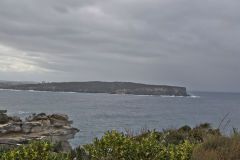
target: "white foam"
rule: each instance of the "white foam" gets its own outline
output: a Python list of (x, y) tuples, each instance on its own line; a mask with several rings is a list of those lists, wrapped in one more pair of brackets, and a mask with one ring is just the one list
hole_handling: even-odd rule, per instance
[(23, 114), (31, 114), (31, 112), (19, 111), (18, 110), (18, 114), (22, 115)]
[(167, 95), (162, 95), (159, 97), (168, 98), (184, 98), (186, 96), (181, 96)]
[[(66, 93), (74, 94), (78, 93), (89, 94), (93, 94), (95, 93), (75, 92), (71, 92), (55, 91), (46, 91), (30, 90), (24, 90), (8, 89), (0, 89), (1, 90), (6, 91), (4, 90), (8, 91), (21, 92), (19, 91), (34, 92), (48, 92), (61, 93), (68, 94)], [(166, 98), (200, 98), (200, 96), (193, 95), (187, 96), (182, 96), (166, 95), (160, 95), (161, 96), (159, 97)], [(127, 94), (116, 94), (100, 93), (96, 93), (99, 94), (106, 94), (111, 95), (124, 96), (128, 95), (135, 96), (159, 96), (159, 95), (143, 95)]]
[(188, 97), (193, 98), (200, 98), (200, 96), (191, 95)]
[(128, 95), (139, 96), (156, 96), (154, 95), (138, 95), (130, 94), (126, 94), (124, 95)]
[(23, 90), (21, 90), (9, 89), (0, 89), (0, 90), (5, 91), (11, 91), (18, 92)]
[(32, 90), (24, 90), (10, 89), (0, 89), (0, 90), (4, 91), (8, 91), (19, 92), (37, 92), (41, 93), (44, 92), (42, 93), (47, 92), (61, 93), (69, 93), (73, 94), (74, 93), (79, 93), (77, 92), (69, 92), (55, 91), (46, 91)]

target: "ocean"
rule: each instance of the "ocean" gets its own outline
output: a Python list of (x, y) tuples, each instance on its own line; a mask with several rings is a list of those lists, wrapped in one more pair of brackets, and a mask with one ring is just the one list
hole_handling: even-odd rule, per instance
[(33, 113), (39, 113), (44, 112), (48, 114), (57, 113), (67, 114), (70, 119), (74, 121), (73, 126), (81, 130), (70, 142), (73, 147), (84, 144), (91, 143), (94, 138), (103, 136), (106, 131), (115, 129), (122, 132), (131, 131), (139, 132), (142, 129), (152, 129), (161, 130), (165, 128), (177, 128), (183, 125), (188, 125), (193, 127), (201, 123), (208, 122), (214, 127), (218, 127), (221, 121), (227, 113), (228, 115), (222, 123), (221, 128), (223, 133), (227, 134), (231, 133), (232, 127), (240, 128), (240, 93), (225, 93), (203, 92), (189, 92), (193, 96), (187, 97), (161, 96), (148, 96), (126, 95), (121, 95), (103, 94), (51, 92), (26, 91), (0, 90), (0, 109), (8, 109), (8, 116), (18, 116), (23, 119)]

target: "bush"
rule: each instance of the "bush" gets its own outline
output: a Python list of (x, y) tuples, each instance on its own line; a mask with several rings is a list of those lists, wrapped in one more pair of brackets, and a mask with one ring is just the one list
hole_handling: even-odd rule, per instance
[(177, 130), (180, 132), (190, 132), (191, 131), (191, 127), (187, 125), (181, 127)]
[(2, 155), (6, 152), (10, 151), (12, 148), (11, 146), (1, 145), (0, 148), (0, 157), (2, 157)]
[(107, 132), (105, 136), (100, 139), (95, 139), (93, 143), (88, 145), (83, 146), (83, 149), (92, 157), (96, 159), (114, 159), (118, 160), (122, 159), (141, 160), (152, 160), (156, 159), (167, 160), (189, 160), (194, 146), (195, 145), (185, 140), (183, 144), (177, 145), (172, 144), (168, 146), (163, 145), (158, 139), (158, 135), (154, 132), (150, 132), (147, 136), (142, 138), (141, 140), (137, 139), (127, 136), (122, 133), (118, 133), (115, 131), (110, 131), (112, 132)]
[(221, 135), (218, 129), (212, 129), (210, 125), (211, 124), (205, 123), (204, 124), (200, 124), (200, 125), (192, 129), (188, 126), (187, 125), (179, 128), (180, 129), (171, 129), (163, 130), (163, 135), (165, 143), (165, 145), (172, 144), (179, 144), (183, 143), (184, 140), (188, 140), (193, 143), (199, 143), (203, 142), (204, 137), (211, 135)]
[(91, 156), (90, 156), (85, 152), (83, 148), (79, 147), (76, 148), (72, 150), (68, 153), (68, 159), (71, 160), (76, 160), (74, 159), (79, 160), (91, 160), (92, 159)]
[(43, 141), (45, 142), (38, 141), (17, 147), (0, 149), (0, 160), (160, 160), (215, 160), (235, 160), (240, 159), (240, 134), (236, 131), (234, 135), (230, 137), (221, 136), (219, 130), (211, 129), (209, 125), (207, 124), (200, 125), (192, 129), (188, 126), (184, 126), (178, 129), (173, 129), (163, 130), (163, 132), (151, 131), (146, 131), (139, 135), (135, 136), (130, 136), (126, 134), (117, 132), (115, 130), (107, 132), (101, 139), (96, 138), (92, 144), (85, 145), (72, 150), (66, 153), (55, 153), (61, 151), (61, 145), (51, 146), (49, 141)]
[(62, 155), (53, 154), (51, 151), (52, 147), (49, 141), (42, 142), (40, 141), (34, 141), (36, 142), (31, 142), (31, 143), (27, 145), (23, 145), (18, 147), (16, 147), (8, 151), (3, 153), (0, 159), (3, 160), (59, 160), (64, 159), (64, 156)]
[(201, 129), (211, 129), (211, 124), (209, 123), (203, 123), (199, 125), (194, 128)]

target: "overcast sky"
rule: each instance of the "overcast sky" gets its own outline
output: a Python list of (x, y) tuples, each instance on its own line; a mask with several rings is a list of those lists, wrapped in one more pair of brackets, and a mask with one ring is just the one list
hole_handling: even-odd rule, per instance
[(90, 81), (94, 80), (109, 81), (125, 81), (186, 86), (190, 90), (223, 91), (231, 91), (236, 92), (240, 91), (240, 0), (235, 0), (0, 0), (0, 80), (48, 81)]

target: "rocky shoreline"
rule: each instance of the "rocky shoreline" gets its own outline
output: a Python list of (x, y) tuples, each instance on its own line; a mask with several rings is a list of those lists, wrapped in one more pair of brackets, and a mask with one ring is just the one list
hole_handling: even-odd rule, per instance
[(91, 81), (89, 82), (54, 82), (48, 83), (28, 84), (6, 85), (0, 85), (0, 88), (3, 89), (25, 90), (43, 91), (64, 92), (68, 92), (89, 93), (100, 93), (119, 94), (123, 94), (144, 95), (157, 95), (178, 96), (188, 96), (187, 91), (185, 87), (174, 86), (160, 85), (153, 85), (137, 83), (127, 82), (107, 82), (95, 81)]
[(68, 140), (74, 138), (74, 136), (79, 130), (71, 126), (72, 122), (69, 119), (67, 115), (61, 114), (55, 114), (47, 115), (44, 113), (34, 114), (26, 118), (25, 122), (18, 117), (11, 117), (7, 116), (7, 110), (0, 110), (0, 145), (18, 145), (27, 143), (34, 140), (43, 140), (48, 139), (53, 145), (57, 144), (60, 145), (63, 151), (67, 151), (71, 149), (71, 147)]

